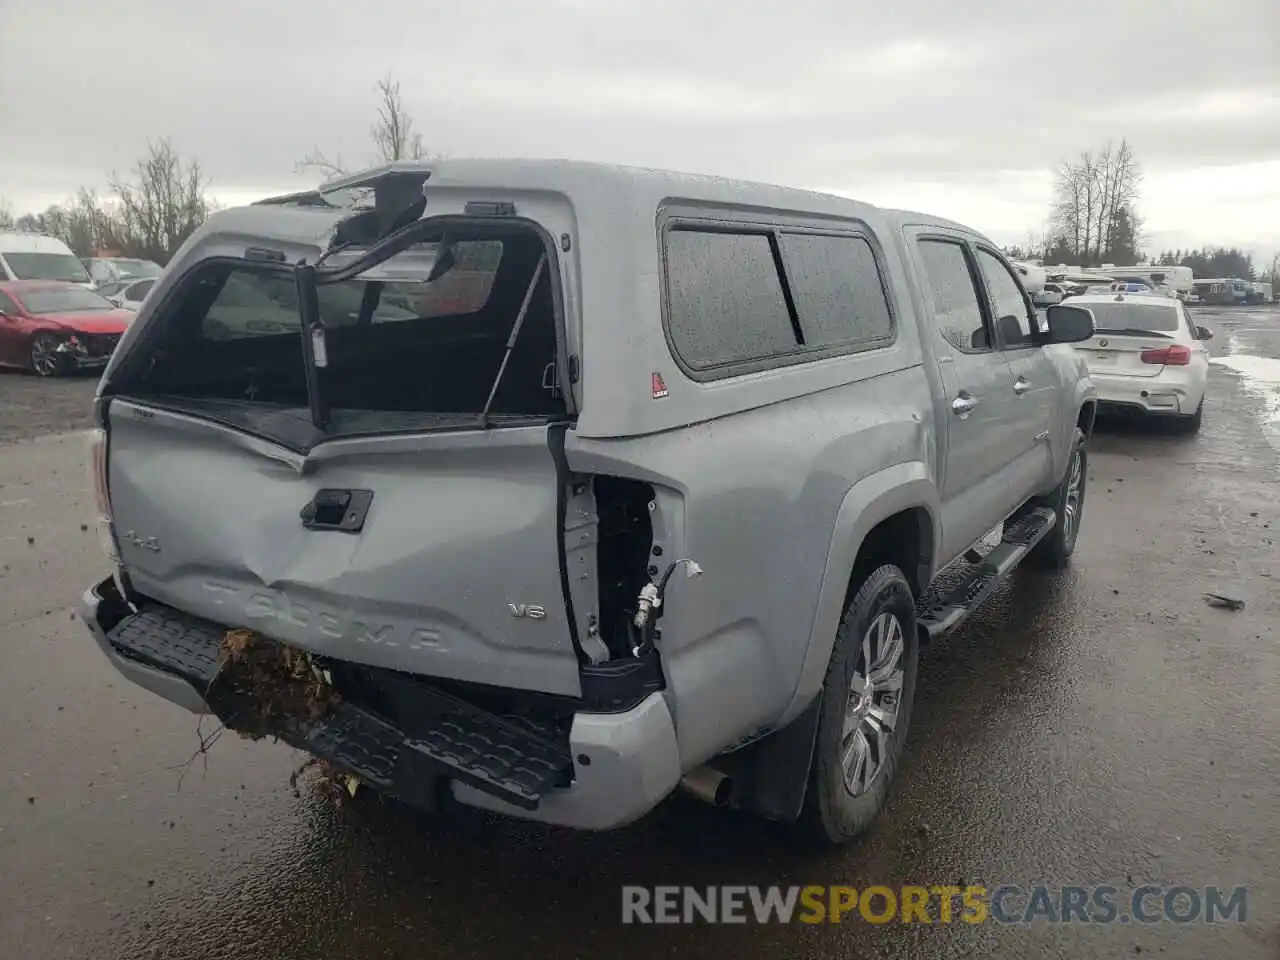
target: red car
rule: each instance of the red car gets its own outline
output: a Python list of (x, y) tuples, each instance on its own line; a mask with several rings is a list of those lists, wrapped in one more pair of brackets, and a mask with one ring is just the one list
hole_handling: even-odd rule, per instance
[(91, 369), (105, 366), (116, 344), (135, 314), (119, 307), (85, 287), (69, 283), (42, 281), (0, 282), (0, 366), (12, 366), (33, 370), (38, 376), (52, 377), (78, 369)]

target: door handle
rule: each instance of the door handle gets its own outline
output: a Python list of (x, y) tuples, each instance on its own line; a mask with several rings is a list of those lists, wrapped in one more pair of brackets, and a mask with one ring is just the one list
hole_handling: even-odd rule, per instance
[(303, 507), (300, 513), (304, 528), (315, 530), (333, 530), (354, 533), (361, 532), (373, 497), (373, 491), (364, 489), (340, 489), (326, 488), (318, 491), (312, 500)]
[(1020, 376), (1015, 383), (1014, 386), (1015, 393), (1021, 395), (1027, 392), (1031, 388), (1031, 384), (1024, 378)]
[(978, 403), (978, 398), (962, 393), (954, 399), (951, 406), (954, 413), (964, 418), (975, 408)]

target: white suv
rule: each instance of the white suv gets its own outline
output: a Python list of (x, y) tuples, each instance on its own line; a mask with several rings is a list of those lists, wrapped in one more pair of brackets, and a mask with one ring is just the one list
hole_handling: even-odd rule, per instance
[(1100, 415), (1173, 417), (1194, 433), (1201, 425), (1210, 356), (1204, 342), (1214, 336), (1208, 328), (1196, 326), (1180, 301), (1167, 297), (1116, 293), (1071, 297), (1070, 304), (1088, 308), (1096, 319), (1095, 336), (1077, 346), (1088, 363), (1090, 377), (1098, 391)]

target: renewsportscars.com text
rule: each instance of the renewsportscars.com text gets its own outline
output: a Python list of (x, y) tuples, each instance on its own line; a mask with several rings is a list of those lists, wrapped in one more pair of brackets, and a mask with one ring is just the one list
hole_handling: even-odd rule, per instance
[(1046, 923), (1124, 924), (1245, 922), (1247, 892), (1245, 887), (1140, 886), (1128, 891), (1107, 885), (1050, 887), (1042, 885), (1005, 885), (993, 887), (948, 885), (887, 887), (817, 886), (791, 887), (723, 886), (716, 887), (628, 886), (622, 888), (622, 921), (628, 924), (735, 923), (838, 923), (846, 921), (876, 924), (899, 923), (1031, 924), (1038, 921)]

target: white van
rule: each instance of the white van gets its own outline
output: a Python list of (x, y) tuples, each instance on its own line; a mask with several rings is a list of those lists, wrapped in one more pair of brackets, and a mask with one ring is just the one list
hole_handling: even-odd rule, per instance
[(92, 287), (93, 283), (83, 264), (66, 244), (57, 238), (41, 234), (21, 232), (0, 232), (0, 280), (39, 280), (72, 282)]

